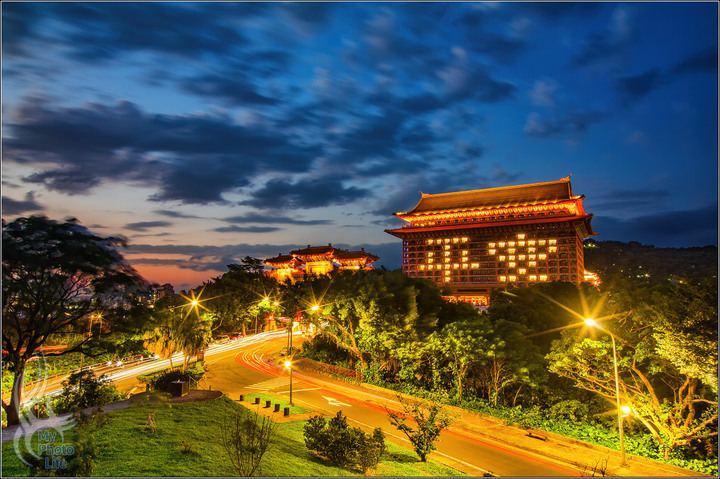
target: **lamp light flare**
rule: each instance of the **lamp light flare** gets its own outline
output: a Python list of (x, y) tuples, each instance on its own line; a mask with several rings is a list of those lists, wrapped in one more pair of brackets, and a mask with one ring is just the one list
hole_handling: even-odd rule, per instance
[(594, 319), (590, 318), (586, 318), (584, 321), (587, 325), (592, 326), (593, 326), (597, 323), (596, 322)]
[(285, 361), (284, 364), (287, 369), (290, 369), (291, 367), (291, 361)]
[(317, 311), (319, 308), (319, 306), (317, 305), (313, 305), (311, 309), (314, 311)]

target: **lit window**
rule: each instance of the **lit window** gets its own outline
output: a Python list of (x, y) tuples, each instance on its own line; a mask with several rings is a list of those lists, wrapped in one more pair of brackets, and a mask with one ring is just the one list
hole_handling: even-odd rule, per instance
[(450, 241), (450, 239), (449, 238), (445, 238), (444, 241), (444, 243), (449, 243)]
[(444, 254), (444, 256), (450, 256), (451, 253), (449, 251), (445, 251)]
[(536, 267), (537, 263), (534, 261), (530, 261), (528, 264), (528, 266), (532, 267)]
[(518, 260), (522, 261), (526, 259), (526, 255), (519, 255), (518, 258)]
[(508, 248), (508, 253), (512, 254), (516, 252), (516, 249), (514, 248)]
[(532, 254), (527, 257), (531, 260), (535, 260), (536, 259), (536, 255), (534, 254)]
[(535, 240), (528, 240), (527, 243), (530, 247), (531, 246), (535, 245)]
[(519, 241), (517, 242), (518, 246), (525, 246), (525, 241)]
[(545, 254), (539, 254), (538, 257), (540, 260), (545, 260), (547, 257), (547, 255)]
[(447, 277), (445, 277), (444, 280), (446, 282), (450, 282), (451, 278)]
[(539, 240), (538, 242), (539, 246), (540, 244), (541, 246), (546, 244), (546, 240)]
[(450, 271), (448, 270), (447, 270), (443, 273), (447, 276), (450, 275)]
[(463, 269), (467, 269), (468, 268), (468, 264), (463, 264), (462, 267)]
[(504, 242), (499, 242), (498, 245), (500, 247), (505, 247), (506, 243)]
[(517, 280), (516, 276), (512, 275), (508, 277), (509, 281), (513, 282)]
[(431, 264), (432, 265), (428, 265), (428, 270), (433, 270), (434, 266)]
[(429, 264), (433, 263), (434, 260), (431, 258), (429, 260), (428, 258), (428, 262)]
[(461, 242), (467, 242), (468, 240), (468, 238), (466, 237), (462, 237), (461, 240)]
[(459, 268), (459, 264), (458, 263), (454, 263), (456, 264), (453, 264), (453, 269), (457, 269)]
[(498, 279), (500, 282), (505, 282), (507, 278), (505, 277), (507, 276), (499, 276)]
[(463, 261), (461, 262), (467, 262), (468, 260), (468, 258), (464, 257), (460, 259)]
[(468, 250), (462, 250), (462, 255), (466, 255), (468, 254)]
[(450, 246), (449, 245), (445, 245), (444, 248), (444, 250), (449, 250), (450, 248)]
[(532, 253), (536, 251), (536, 248), (534, 247), (529, 247), (528, 250), (528, 252)]
[(433, 252), (429, 252), (427, 253), (428, 257), (432, 257), (434, 254)]
[(434, 240), (433, 242), (433, 239), (429, 239), (428, 241), (427, 239), (427, 244), (433, 244)]
[(508, 255), (508, 260), (513, 261), (515, 260), (515, 256), (514, 255), (510, 255), (509, 257)]
[(515, 262), (509, 262), (508, 265), (508, 267), (513, 268), (517, 265), (516, 264)]
[(459, 238), (453, 238), (452, 242), (454, 243), (458, 243), (459, 242)]
[(548, 277), (545, 275), (540, 275), (539, 279), (541, 280), (539, 281), (547, 281)]
[(548, 242), (549, 245), (553, 245), (557, 244), (557, 240), (555, 239), (549, 239)]
[(500, 256), (498, 256), (498, 261), (505, 261), (506, 257), (502, 255)]
[(525, 239), (525, 236), (527, 235), (523, 234), (517, 234), (517, 238), (520, 239)]
[(515, 246), (515, 242), (514, 241), (510, 241), (509, 243), (508, 241), (508, 245), (509, 247), (513, 247)]
[(526, 274), (527, 270), (523, 268), (519, 268), (521, 269), (518, 269), (518, 273), (521, 274)]
[(529, 278), (530, 281), (535, 281), (537, 280), (537, 276), (535, 275), (530, 275)]
[(445, 259), (444, 257), (444, 262), (447, 263), (451, 260), (449, 259), (451, 258), (447, 257)]
[(555, 252), (557, 251), (557, 247), (555, 246), (550, 246), (549, 248), (548, 246), (548, 251), (551, 252)]
[[(494, 249), (490, 249), (489, 252), (490, 255), (492, 255), (496, 254), (496, 250)], [(465, 254), (465, 252), (462, 253)]]
[(479, 268), (479, 264), (477, 263), (472, 263), (470, 268), (477, 269)]
[(497, 243), (492, 242), (490, 243), (488, 243), (488, 247), (491, 248), (495, 248), (496, 244)]
[(424, 265), (420, 265), (419, 268), (420, 270), (424, 270), (425, 268), (425, 266)]

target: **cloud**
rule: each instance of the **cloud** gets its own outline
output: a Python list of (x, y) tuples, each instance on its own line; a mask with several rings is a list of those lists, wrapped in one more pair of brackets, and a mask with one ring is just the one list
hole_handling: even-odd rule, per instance
[(180, 83), (180, 88), (184, 91), (191, 94), (223, 100), (233, 106), (270, 105), (277, 105), (278, 99), (267, 97), (257, 92), (255, 87), (239, 72), (232, 76), (227, 76), (223, 74), (211, 74), (183, 79)]
[(524, 132), (531, 137), (543, 139), (550, 138), (573, 139), (585, 131), (592, 125), (600, 121), (606, 117), (606, 113), (598, 111), (578, 110), (569, 110), (560, 114), (560, 116), (548, 117), (542, 117), (539, 113), (535, 112), (529, 114), (524, 128)]
[(621, 99), (621, 105), (626, 106), (632, 102), (637, 100), (647, 95), (665, 81), (664, 75), (657, 69), (654, 69), (638, 75), (626, 77), (622, 77), (616, 81), (615, 87), (619, 94)]
[(455, 59), (453, 63), (436, 73), (443, 83), (445, 94), (453, 101), (470, 98), (489, 103), (494, 103), (509, 98), (515, 89), (513, 84), (492, 78), (486, 66), (468, 62), (466, 50), (455, 46), (452, 51)]
[(672, 70), (672, 73), (677, 74), (684, 74), (706, 72), (713, 72), (717, 73), (718, 65), (718, 48), (716, 46), (692, 54), (678, 63)]
[(581, 67), (590, 67), (603, 70), (616, 71), (625, 63), (629, 62), (629, 48), (635, 41), (635, 34), (630, 22), (630, 16), (628, 10), (622, 6), (617, 6), (610, 23), (604, 32), (590, 35), (583, 44), (580, 51), (572, 59), (573, 65)]
[(263, 214), (257, 213), (249, 213), (244, 215), (231, 217), (222, 218), (222, 221), (230, 223), (239, 223), (241, 224), (252, 223), (289, 224), (294, 225), (325, 225), (333, 223), (329, 220), (304, 220), (293, 217), (284, 216), (280, 213), (267, 212)]
[(656, 207), (671, 196), (671, 191), (666, 189), (644, 189), (624, 190), (614, 189), (606, 193), (592, 195), (592, 201), (586, 200), (586, 204), (592, 202), (592, 211), (609, 210), (627, 211), (629, 208), (638, 210), (650, 207)]
[(264, 226), (266, 227), (254, 226), (241, 226), (234, 225), (230, 226), (214, 228), (213, 231), (224, 233), (265, 233), (277, 231), (281, 230), (283, 228)]
[(554, 107), (556, 102), (554, 96), (558, 86), (554, 80), (550, 79), (546, 79), (542, 80), (537, 80), (534, 85), (530, 93), (532, 103), (539, 106)]
[(141, 232), (145, 232), (152, 228), (165, 228), (169, 227), (174, 224), (170, 222), (160, 221), (144, 221), (142, 222), (138, 222), (130, 223), (126, 224), (123, 228), (133, 231)]
[(16, 200), (6, 196), (2, 196), (2, 215), (15, 216), (24, 214), (28, 212), (41, 211), (45, 209), (45, 207), (36, 202), (34, 192), (30, 191), (26, 195), (24, 200)]
[(717, 245), (718, 231), (718, 209), (717, 202), (706, 206), (691, 210), (672, 211), (626, 219), (622, 219), (606, 216), (596, 216), (593, 220), (593, 227), (599, 234), (596, 238), (600, 240), (636, 241), (646, 244), (650, 244), (661, 247), (686, 247), (712, 245)]
[(172, 210), (164, 210), (154, 210), (153, 213), (175, 218), (194, 219), (202, 218), (199, 216), (186, 214)]
[(133, 102), (121, 101), (111, 106), (95, 103), (74, 107), (54, 107), (44, 99), (32, 98), (24, 101), (5, 123), (10, 134), (3, 138), (3, 161), (35, 164), (43, 170), (27, 176), (26, 181), (45, 185), (50, 189), (69, 194), (84, 194), (105, 182), (126, 181), (159, 189), (151, 198), (157, 201), (177, 200), (186, 203), (204, 204), (224, 202), (223, 194), (249, 185), (254, 175), (266, 172), (302, 172), (308, 169), (321, 149), (311, 144), (299, 144), (297, 139), (271, 125), (236, 125), (226, 116), (219, 114), (155, 115), (145, 113)]
[(369, 190), (352, 186), (346, 188), (342, 182), (334, 177), (317, 177), (297, 181), (293, 183), (283, 179), (274, 179), (269, 181), (261, 188), (251, 193), (252, 199), (240, 202), (240, 204), (253, 206), (261, 208), (283, 208), (287, 209), (310, 208), (344, 204), (371, 195)]

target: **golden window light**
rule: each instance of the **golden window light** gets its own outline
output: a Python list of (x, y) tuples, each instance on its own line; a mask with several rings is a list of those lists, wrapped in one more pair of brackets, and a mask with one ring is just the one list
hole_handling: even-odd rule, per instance
[(496, 250), (494, 249), (490, 249), (489, 252), (490, 255), (494, 255), (496, 254)]
[(498, 278), (500, 282), (505, 282), (506, 280), (506, 276), (499, 276)]
[(512, 254), (516, 252), (516, 249), (514, 248), (508, 248), (508, 253)]
[(503, 255), (497, 257), (498, 259), (498, 261), (505, 261), (506, 257)]
[(529, 278), (530, 281), (535, 281), (537, 280), (537, 276), (535, 275), (530, 275)]
[(468, 258), (466, 257), (464, 257), (462, 258), (461, 259), (462, 262), (467, 262), (468, 260)]
[(508, 265), (508, 267), (513, 268), (517, 265), (516, 264), (515, 262), (509, 262)]
[(508, 277), (509, 281), (513, 282), (517, 280), (516, 276), (512, 275)]
[(468, 250), (462, 250), (462, 255), (466, 255), (468, 254)]
[(536, 259), (536, 255), (535, 254), (531, 254), (527, 257), (531, 260), (535, 260)]
[(528, 252), (532, 253), (536, 251), (536, 248), (534, 247), (529, 247), (528, 250)]
[(470, 268), (477, 269), (479, 268), (479, 264), (477, 263), (472, 263)]
[(539, 254), (538, 257), (540, 260), (545, 260), (547, 257), (547, 255), (545, 254)]
[(498, 245), (500, 247), (505, 247), (506, 243), (504, 242), (499, 242)]
[(519, 268), (518, 271), (519, 274), (526, 274), (527, 270), (524, 268)]
[(555, 252), (557, 251), (557, 247), (555, 246), (550, 246), (548, 249), (549, 252)]
[(531, 267), (534, 267), (538, 264), (534, 261), (531, 261), (527, 264)]
[(525, 236), (527, 236), (523, 233), (519, 233), (521, 234), (517, 234), (517, 238), (520, 239), (525, 239)]
[(526, 255), (522, 254), (524, 255), (519, 255), (518, 258), (518, 260), (522, 260), (521, 261), (526, 259)]
[(535, 240), (528, 240), (527, 243), (530, 247), (531, 246), (535, 245)]
[(546, 244), (546, 240), (542, 239), (544, 240), (539, 240), (538, 242), (539, 246), (540, 244), (541, 246)]
[(509, 257), (508, 255), (508, 260), (513, 261), (515, 260), (515, 256), (514, 255), (510, 255)]
[(557, 240), (555, 239), (549, 239), (548, 242), (549, 245), (553, 245), (557, 244)]
[(461, 242), (467, 242), (468, 240), (468, 238), (466, 237), (462, 237), (461, 240)]
[(459, 238), (453, 238), (452, 241), (453, 243), (457, 243), (459, 242)]
[(496, 244), (497, 243), (492, 242), (490, 243), (488, 243), (488, 247), (491, 248), (495, 248)]
[(521, 247), (526, 245), (524, 244), (527, 242), (523, 241), (519, 241), (518, 240), (517, 245)]

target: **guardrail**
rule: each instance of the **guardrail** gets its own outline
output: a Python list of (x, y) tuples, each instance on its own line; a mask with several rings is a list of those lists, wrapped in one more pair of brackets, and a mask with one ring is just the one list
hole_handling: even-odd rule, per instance
[(107, 361), (89, 365), (63, 372), (24, 383), (24, 387), (28, 387), (40, 382), (72, 374), (85, 369), (95, 370), (110, 369), (117, 366), (118, 361), (122, 364), (118, 367), (122, 367), (128, 365), (133, 365), (140, 362), (154, 360), (153, 356), (146, 357), (142, 355), (133, 355), (117, 360)]
[(299, 369), (303, 368), (312, 371), (335, 374), (362, 381), (363, 380), (363, 376), (362, 372), (342, 367), (320, 362), (307, 358), (301, 358), (295, 362), (295, 367)]

